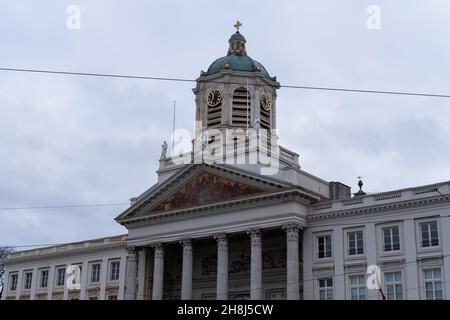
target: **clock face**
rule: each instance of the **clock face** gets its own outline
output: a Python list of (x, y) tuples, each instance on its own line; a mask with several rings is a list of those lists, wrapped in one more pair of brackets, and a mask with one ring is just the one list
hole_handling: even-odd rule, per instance
[(208, 94), (207, 99), (207, 103), (209, 107), (214, 107), (220, 104), (223, 96), (221, 91), (220, 90), (216, 88), (217, 89), (212, 89)]
[(271, 102), (270, 98), (266, 92), (262, 92), (260, 98), (260, 104), (263, 109), (267, 111), (270, 111), (272, 106), (272, 102)]

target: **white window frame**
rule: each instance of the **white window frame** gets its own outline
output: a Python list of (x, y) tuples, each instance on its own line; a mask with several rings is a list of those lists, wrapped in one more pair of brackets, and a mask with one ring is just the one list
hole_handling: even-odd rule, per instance
[[(367, 281), (366, 274), (364, 273), (360, 273), (356, 274), (357, 273), (348, 275), (347, 279), (348, 283), (348, 295), (350, 300), (367, 300), (368, 298)], [(363, 277), (364, 279), (363, 283), (361, 284), (359, 283), (355, 285), (353, 285), (351, 281), (353, 277)], [(352, 289), (358, 289), (358, 299), (352, 299)], [(360, 299), (360, 293), (359, 289), (364, 287), (365, 293), (365, 299)]]
[[(398, 225), (393, 225), (389, 226), (386, 226), (382, 227), (382, 244), (383, 252), (385, 253), (396, 252), (400, 251), (402, 247), (400, 235), (400, 229)], [(396, 243), (394, 241), (394, 235), (393, 230), (396, 228), (398, 231), (398, 249), (395, 249), (394, 247)], [(386, 242), (386, 236), (385, 231), (386, 231), (389, 230), (389, 234), (390, 242), (389, 244), (390, 250), (386, 250), (387, 243)]]
[[(55, 287), (60, 287), (58, 288), (64, 287), (64, 286), (66, 282), (66, 266), (59, 266), (55, 268)], [(60, 271), (58, 270), (63, 270), (62, 275), (63, 273), (63, 285), (59, 284), (60, 276)]]
[[(8, 292), (16, 292), (18, 288), (19, 273), (17, 272), (13, 272), (9, 274), (8, 287)], [(15, 287), (15, 289), (12, 289), (13, 283)], [(14, 281), (13, 282), (13, 277), (16, 280)]]
[[(90, 265), (89, 279), (89, 283), (92, 284), (96, 284), (100, 283), (101, 278), (101, 274), (102, 264), (101, 262), (92, 262)], [(94, 276), (94, 266), (98, 266), (97, 265), (99, 266), (98, 273), (96, 276), (99, 279), (95, 281), (93, 280)]]
[[(394, 221), (396, 222), (391, 222), (379, 224), (376, 226), (377, 230), (377, 235), (378, 239), (377, 244), (379, 255), (381, 257), (400, 256), (404, 254), (404, 242), (403, 223), (400, 221)], [(398, 250), (385, 251), (384, 229), (392, 227), (398, 227), (399, 231), (399, 241), (400, 249)]]
[[(321, 262), (325, 261), (329, 261), (333, 260), (334, 249), (333, 246), (334, 241), (333, 240), (333, 233), (331, 232), (322, 232), (320, 233), (316, 233), (314, 236), (314, 253), (315, 261)], [(322, 237), (329, 237), (330, 239), (330, 256), (321, 258), (319, 256), (319, 238), (321, 238)], [(325, 254), (326, 252), (326, 242), (325, 244)]]
[[(440, 245), (442, 244), (441, 233), (440, 221), (439, 217), (431, 217), (433, 218), (420, 219), (416, 220), (416, 237), (417, 247), (419, 252), (436, 251), (441, 250), (442, 246)], [(422, 234), (421, 225), (425, 223), (429, 223), (431, 222), (435, 222), (437, 227), (438, 237), (438, 244), (437, 246), (433, 246), (423, 247), (422, 244)]]
[[(49, 280), (49, 269), (39, 269), (38, 286), (39, 289), (44, 289), (48, 288)], [(47, 272), (46, 281), (46, 286), (44, 287), (42, 286), (43, 274), (45, 272)]]
[[(31, 270), (27, 270), (23, 272), (23, 282), (22, 287), (23, 290), (27, 291), (31, 290), (32, 285), (33, 281), (33, 271)], [(28, 275), (31, 275), (30, 278), (28, 278)], [(29, 284), (28, 281), (28, 279), (29, 280)]]
[[(386, 299), (390, 300), (405, 300), (405, 286), (403, 275), (404, 277), (404, 272), (401, 270), (387, 270), (383, 272), (383, 287), (385, 291), (385, 293)], [(387, 275), (392, 274), (397, 274), (399, 273), (400, 275), (400, 280), (395, 280), (391, 282), (387, 282)], [(394, 287), (394, 299), (389, 299), (388, 292), (388, 286), (390, 286), (391, 285), (395, 286)], [(396, 287), (397, 285), (401, 285), (401, 293), (400, 291), (402, 298), (398, 299), (398, 293)]]
[[(345, 256), (347, 259), (362, 258), (365, 256), (366, 252), (366, 240), (365, 236), (364, 227), (360, 227), (356, 228), (346, 229), (344, 231), (345, 251)], [(357, 254), (359, 253), (351, 254), (350, 253), (350, 233), (361, 232), (362, 234), (362, 242), (363, 240), (362, 247), (363, 253)], [(356, 251), (358, 248), (358, 246), (356, 242)]]
[[(443, 268), (440, 264), (435, 266), (431, 266), (423, 267), (421, 269), (420, 276), (421, 274), (422, 292), (423, 298), (424, 300), (428, 300), (426, 294), (426, 282), (430, 282), (431, 281), (433, 285), (433, 299), (430, 300), (436, 300), (436, 293), (435, 284), (439, 281), (441, 285), (442, 299), (443, 301), (445, 298), (445, 290), (443, 272)], [(436, 269), (440, 269), (440, 278), (426, 279), (425, 278), (425, 271), (433, 270), (433, 276)]]
[[(119, 281), (120, 279), (121, 262), (120, 259), (113, 259), (109, 261), (109, 268), (108, 277), (108, 281), (113, 282)], [(118, 263), (119, 265), (117, 272), (117, 277), (116, 279), (112, 279), (114, 268), (113, 270), (113, 265), (114, 263)]]
[[(322, 276), (318, 278), (317, 279), (316, 281), (317, 285), (317, 299), (320, 300), (321, 300), (321, 292), (324, 291), (325, 295), (325, 299), (322, 300), (334, 300), (334, 280), (333, 276)], [(320, 281), (323, 280), (325, 281), (325, 286), (323, 287), (320, 286)], [(331, 284), (333, 285), (329, 286), (328, 287), (327, 280), (329, 279), (331, 279), (332, 283)], [(329, 295), (331, 290), (331, 299)]]

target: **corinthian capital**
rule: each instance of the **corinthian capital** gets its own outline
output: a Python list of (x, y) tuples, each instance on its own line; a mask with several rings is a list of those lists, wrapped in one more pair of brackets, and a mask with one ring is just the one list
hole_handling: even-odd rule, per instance
[(282, 226), (282, 229), (286, 231), (287, 240), (298, 240), (299, 232), (302, 228), (299, 224), (295, 223), (290, 223)]
[(155, 253), (155, 257), (163, 257), (164, 255), (164, 248), (162, 243), (160, 242), (158, 242), (151, 245), (153, 248)]
[(255, 228), (247, 231), (247, 233), (250, 237), (251, 241), (251, 245), (254, 246), (261, 246), (261, 234), (260, 229), (256, 228)]
[(191, 254), (192, 252), (192, 241), (189, 239), (182, 239), (184, 240), (180, 240), (180, 244), (184, 245), (183, 246), (183, 253), (186, 254)]
[(218, 249), (227, 249), (228, 247), (228, 243), (227, 238), (225, 233), (222, 233), (214, 235), (214, 239), (217, 241)]

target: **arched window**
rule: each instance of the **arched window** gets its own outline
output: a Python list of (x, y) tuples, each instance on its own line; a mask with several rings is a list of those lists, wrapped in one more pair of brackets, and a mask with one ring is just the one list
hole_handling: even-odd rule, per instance
[(250, 94), (245, 87), (239, 87), (234, 91), (233, 95), (232, 118), (232, 122), (233, 126), (245, 128), (250, 127), (251, 111), (250, 107), (251, 105), (251, 99)]

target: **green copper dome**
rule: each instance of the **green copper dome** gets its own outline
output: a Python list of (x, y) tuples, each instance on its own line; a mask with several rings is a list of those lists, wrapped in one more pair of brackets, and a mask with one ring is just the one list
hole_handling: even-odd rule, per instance
[(211, 64), (207, 71), (205, 75), (209, 75), (228, 69), (241, 71), (254, 72), (259, 72), (263, 75), (270, 78), (269, 74), (264, 67), (260, 63), (246, 55), (238, 55), (234, 53), (218, 59)]
[(229, 40), (229, 48), (227, 56), (222, 57), (214, 61), (210, 66), (207, 71), (204, 75), (209, 75), (217, 73), (223, 70), (231, 70), (251, 72), (257, 72), (262, 74), (270, 79), (272, 79), (267, 71), (262, 64), (247, 55), (245, 46), (246, 40), (244, 36), (238, 31), (234, 34), (233, 34)]

